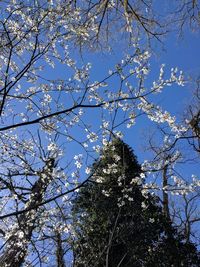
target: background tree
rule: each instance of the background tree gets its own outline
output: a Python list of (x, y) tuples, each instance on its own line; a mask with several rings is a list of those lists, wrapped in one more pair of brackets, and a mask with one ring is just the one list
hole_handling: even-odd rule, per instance
[(198, 255), (194, 246), (190, 243), (184, 244), (181, 236), (177, 235), (167, 218), (162, 212), (161, 208), (158, 204), (158, 199), (142, 188), (143, 182), (141, 168), (136, 159), (131, 148), (119, 139), (114, 139), (102, 152), (99, 160), (96, 161), (93, 166), (93, 174), (91, 178), (79, 192), (73, 202), (73, 209), (75, 233), (74, 250), (75, 262), (75, 266), (164, 266), (171, 266), (174, 264), (176, 266), (198, 266), (199, 262)]
[[(181, 233), (184, 233), (187, 240), (192, 240), (199, 244), (199, 223), (200, 219), (199, 212), (199, 183), (198, 174), (192, 174), (188, 176), (187, 171), (193, 166), (198, 168), (199, 164), (199, 103), (199, 80), (192, 84), (192, 85), (197, 87), (193, 92), (190, 102), (185, 105), (184, 110), (178, 119), (182, 122), (183, 130), (178, 135), (172, 132), (167, 125), (160, 126), (149, 135), (144, 138), (148, 144), (146, 144), (145, 149), (151, 152), (151, 158), (149, 161), (145, 161), (142, 168), (144, 172), (151, 172), (151, 175), (149, 187), (154, 188), (156, 193), (159, 194), (161, 200), (163, 204), (163, 211), (168, 217)], [(162, 196), (159, 192), (162, 187)]]

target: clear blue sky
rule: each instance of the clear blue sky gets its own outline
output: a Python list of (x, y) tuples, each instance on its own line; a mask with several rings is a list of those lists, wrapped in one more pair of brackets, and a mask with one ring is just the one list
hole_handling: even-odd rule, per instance
[[(195, 79), (200, 73), (200, 36), (196, 33), (191, 33), (189, 30), (184, 32), (184, 36), (178, 37), (176, 33), (169, 34), (163, 41), (163, 45), (157, 43), (154, 53), (151, 60), (151, 71), (149, 77), (149, 84), (158, 77), (160, 65), (165, 62), (166, 76), (170, 74), (170, 69), (177, 66), (179, 70), (183, 70), (184, 74), (187, 79), (191, 76)], [(167, 110), (180, 117), (188, 103), (192, 98), (192, 92), (194, 89), (194, 84), (188, 83), (183, 87), (175, 86), (169, 87), (160, 95), (157, 98), (157, 103)], [(100, 79), (106, 75), (109, 69), (112, 69), (114, 65), (120, 61), (126, 51), (124, 47), (119, 44), (111, 54), (105, 52), (102, 56), (101, 52), (96, 54), (90, 53), (83, 57), (83, 62), (92, 62), (93, 67), (92, 72), (92, 78), (96, 80)], [(141, 134), (144, 129), (150, 126), (145, 118), (140, 118), (136, 124), (136, 127), (132, 127), (131, 129), (126, 131), (126, 135), (124, 136), (124, 140), (133, 147), (140, 160), (144, 158), (141, 148)], [(96, 113), (91, 112), (91, 117)]]

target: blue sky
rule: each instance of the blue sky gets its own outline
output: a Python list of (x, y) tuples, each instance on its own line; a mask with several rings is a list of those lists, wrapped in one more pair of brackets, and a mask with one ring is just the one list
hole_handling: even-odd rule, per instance
[[(163, 45), (157, 43), (151, 58), (151, 71), (148, 78), (151, 82), (158, 77), (161, 64), (165, 63), (166, 75), (170, 75), (170, 69), (177, 66), (179, 70), (183, 70), (186, 79), (190, 79), (191, 76), (195, 80), (198, 76), (200, 72), (200, 49), (199, 51), (200, 43), (200, 37), (197, 33), (193, 33), (189, 30), (184, 32), (184, 36), (178, 37), (176, 33), (170, 33), (163, 41)], [(157, 98), (157, 103), (161, 105), (165, 109), (181, 117), (187, 105), (192, 99), (192, 93), (194, 89), (194, 83), (189, 82), (183, 87), (176, 86), (169, 87), (160, 94)], [(82, 58), (84, 62), (91, 61), (93, 66), (92, 73), (92, 78), (97, 80), (103, 77), (116, 63), (120, 61), (124, 53), (124, 47), (119, 45), (115, 47), (115, 50), (110, 54), (105, 52), (103, 55), (101, 53), (93, 54), (88, 54)], [(148, 121), (142, 118), (142, 121), (138, 121), (139, 126), (134, 127), (127, 131), (127, 133), (124, 137), (124, 140), (132, 146), (139, 158), (143, 159), (141, 148), (140, 150), (141, 140), (141, 128), (145, 128), (148, 127)]]

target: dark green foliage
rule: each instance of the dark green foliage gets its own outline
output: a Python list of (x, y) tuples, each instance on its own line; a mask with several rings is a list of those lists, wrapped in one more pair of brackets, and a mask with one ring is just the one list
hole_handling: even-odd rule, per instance
[(191, 244), (185, 245), (170, 224), (163, 215), (161, 207), (158, 204), (158, 199), (146, 192), (142, 189), (141, 168), (130, 147), (117, 138), (107, 148), (102, 151), (100, 159), (93, 164), (93, 176), (77, 195), (73, 203), (73, 211), (75, 235), (74, 247), (75, 267), (120, 267), (133, 267), (188, 266), (199, 266), (197, 254), (195, 247)]

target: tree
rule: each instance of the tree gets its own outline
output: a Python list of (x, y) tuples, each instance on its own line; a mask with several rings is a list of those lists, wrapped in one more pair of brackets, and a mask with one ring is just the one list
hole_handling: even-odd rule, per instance
[[(150, 71), (149, 63), (151, 52), (150, 40), (160, 40), (166, 31), (164, 16), (158, 16), (152, 1), (126, 1), (54, 0), (28, 1), (11, 0), (1, 1), (0, 10), (0, 131), (0, 248), (0, 261), (2, 265), (12, 266), (54, 266), (61, 262), (67, 262), (66, 252), (70, 250), (68, 243), (74, 238), (71, 229), (70, 200), (74, 192), (83, 186), (86, 181), (90, 162), (98, 156), (99, 147), (114, 134), (120, 136), (126, 131), (124, 125), (130, 129), (138, 117), (145, 116), (159, 123), (165, 122), (178, 133), (179, 129), (176, 123), (153, 101), (163, 88), (172, 85), (182, 86), (184, 82), (183, 73), (173, 70), (169, 73), (169, 77), (164, 78), (164, 71), (162, 65), (158, 77), (150, 77), (151, 83), (146, 81)], [(117, 54), (121, 54), (121, 58), (108, 69), (106, 63), (101, 69), (101, 78), (93, 74), (100, 71), (88, 63), (88, 56), (97, 51), (100, 53), (114, 50), (114, 39), (126, 41), (118, 43)], [(198, 3), (194, 2), (195, 18), (198, 18)], [(187, 8), (192, 3), (187, 1)], [(50, 161), (53, 165), (49, 166)]]
[(129, 146), (119, 139), (114, 139), (102, 152), (100, 158), (93, 165), (93, 174), (83, 188), (81, 188), (73, 202), (73, 208), (75, 231), (74, 251), (75, 261), (75, 266), (122, 266), (126, 267), (131, 266), (193, 266), (198, 266), (200, 260), (194, 245), (190, 243), (184, 244), (182, 237), (178, 235), (166, 216), (162, 214), (162, 210), (158, 203), (158, 199), (142, 188), (143, 181), (141, 169), (133, 152)]
[[(152, 133), (145, 136), (144, 139), (146, 142), (145, 149), (151, 152), (151, 159), (145, 161), (142, 168), (144, 172), (151, 173), (150, 186), (154, 188), (157, 193), (162, 189), (162, 194), (160, 197), (163, 204), (163, 211), (168, 217), (177, 227), (179, 232), (184, 233), (186, 240), (195, 241), (198, 245), (199, 241), (199, 223), (200, 219), (199, 212), (199, 182), (198, 175), (192, 174), (188, 178), (187, 170), (191, 169), (191, 165), (198, 166), (199, 164), (199, 115), (199, 81), (197, 80), (193, 86), (197, 85), (193, 93), (191, 102), (184, 107), (184, 111), (181, 115), (181, 118), (176, 117), (176, 120), (180, 119), (183, 129), (177, 134), (172, 131), (167, 125), (159, 126)], [(151, 183), (152, 180), (154, 180), (153, 187)]]

